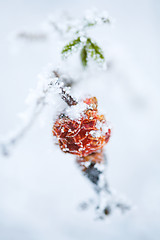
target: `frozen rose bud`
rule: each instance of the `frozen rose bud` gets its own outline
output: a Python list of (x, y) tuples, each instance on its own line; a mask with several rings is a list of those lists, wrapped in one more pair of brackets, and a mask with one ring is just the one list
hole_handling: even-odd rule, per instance
[[(74, 114), (62, 115), (56, 120), (53, 126), (53, 135), (57, 137), (60, 147), (63, 152), (66, 152), (84, 157), (90, 154), (95, 152), (100, 149), (102, 149), (104, 145), (108, 142), (111, 134), (111, 130), (108, 126), (106, 121), (104, 115), (98, 115), (97, 103), (97, 99), (94, 97), (91, 98), (88, 98), (83, 101), (83, 105), (85, 104), (85, 110), (83, 106), (83, 110), (84, 111), (74, 115), (79, 117), (74, 119), (73, 116)], [(78, 105), (73, 107), (73, 112), (77, 108), (78, 110)], [(72, 106), (69, 110), (72, 111)]]

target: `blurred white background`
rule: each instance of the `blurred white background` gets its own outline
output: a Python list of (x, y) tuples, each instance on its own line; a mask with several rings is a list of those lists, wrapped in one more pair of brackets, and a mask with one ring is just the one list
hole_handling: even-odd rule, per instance
[(160, 178), (160, 155), (159, 140), (160, 130), (159, 126), (160, 118), (159, 104), (160, 100), (159, 92), (160, 88), (159, 78), (160, 74), (159, 60), (160, 52), (160, 0), (136, 0), (132, 1), (122, 0), (63, 1), (48, 0), (30, 1), (15, 0), (5, 1), (0, 0), (0, 7), (0, 96), (0, 107), (1, 111), (0, 124), (0, 135), (4, 135), (21, 124), (17, 114), (25, 109), (25, 100), (30, 88), (36, 87), (37, 75), (48, 63), (57, 64), (61, 44), (56, 34), (46, 42), (32, 43), (20, 41), (13, 38), (14, 32), (22, 30), (43, 30), (43, 24), (49, 15), (62, 11), (68, 11), (75, 16), (81, 16), (87, 8), (96, 7), (100, 10), (106, 9), (115, 20), (114, 26), (107, 33), (104, 26), (101, 35), (95, 38), (101, 45), (110, 59), (113, 63), (113, 67), (97, 81), (96, 76), (81, 83), (80, 88), (83, 94), (87, 90), (98, 97), (100, 106), (107, 114), (107, 118), (112, 122), (113, 130), (112, 138), (106, 149), (109, 162), (107, 174), (109, 182), (118, 192), (127, 196), (137, 208), (125, 215), (115, 213), (105, 221), (95, 221), (93, 210), (82, 212), (77, 209), (79, 203), (93, 195), (90, 184), (81, 175), (74, 162), (74, 157), (62, 154), (53, 144), (51, 131), (52, 125), (52, 119), (48, 119), (48, 124), (43, 127), (38, 123), (34, 125), (8, 158), (0, 157), (0, 240), (7, 240), (48, 240), (53, 239), (68, 240), (91, 239), (110, 240), (119, 239), (160, 240), (160, 234), (160, 188), (159, 184)]

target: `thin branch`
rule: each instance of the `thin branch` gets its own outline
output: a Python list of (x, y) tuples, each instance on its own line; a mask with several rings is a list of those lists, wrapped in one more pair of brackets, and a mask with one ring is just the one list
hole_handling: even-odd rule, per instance
[[(59, 94), (60, 94), (61, 97), (69, 106), (77, 104), (77, 103), (70, 94), (66, 92), (65, 88), (67, 88), (68, 84), (67, 79), (65, 78), (61, 78), (60, 74), (56, 71), (53, 71), (55, 77), (51, 78), (49, 78), (49, 82), (46, 88), (42, 90), (42, 92), (41, 96), (36, 99), (35, 106), (33, 110), (31, 115), (26, 123), (17, 131), (13, 134), (5, 141), (1, 141), (0, 144), (0, 153), (1, 151), (2, 155), (7, 156), (10, 154), (11, 148), (17, 144), (21, 139), (30, 129), (36, 120), (37, 118), (43, 110), (46, 105), (46, 101), (47, 97), (51, 90), (52, 89), (60, 88), (59, 89), (61, 90)], [(60, 80), (61, 82), (63, 79), (63, 87), (59, 84)], [(70, 85), (71, 83), (71, 79), (69, 79)], [(57, 82), (57, 77), (59, 80), (59, 82)]]
[(24, 32), (21, 32), (17, 34), (17, 38), (22, 39), (29, 41), (43, 41), (47, 40), (48, 37), (46, 33), (34, 33), (28, 32), (22, 31)]
[[(127, 203), (127, 201), (122, 199), (117, 195), (114, 192), (110, 187), (106, 178), (106, 173), (107, 161), (105, 153), (102, 150), (101, 152), (93, 153), (89, 155), (86, 157), (77, 157), (76, 161), (78, 164), (84, 176), (87, 177), (91, 184), (96, 194), (96, 201), (85, 203), (85, 210), (91, 204), (95, 204), (96, 215), (98, 219), (104, 219), (106, 215), (107, 216), (111, 214), (115, 209), (119, 209), (120, 211), (124, 213), (126, 211), (131, 209), (131, 205)], [(83, 209), (84, 204), (84, 202), (82, 206)]]
[[(62, 91), (59, 93), (61, 97), (69, 106), (76, 105), (78, 103), (70, 94), (66, 92), (65, 87), (66, 86), (61, 87), (63, 86), (59, 86), (59, 89)], [(60, 74), (56, 71), (53, 71), (53, 72), (58, 79), (62, 79), (61, 78)], [(59, 85), (58, 81), (57, 84)], [(63, 81), (62, 82), (65, 84)]]

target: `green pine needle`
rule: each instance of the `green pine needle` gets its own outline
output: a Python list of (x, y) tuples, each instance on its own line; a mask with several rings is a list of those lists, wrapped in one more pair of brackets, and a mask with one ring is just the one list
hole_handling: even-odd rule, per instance
[(87, 51), (86, 46), (84, 46), (81, 51), (81, 56), (80, 54), (81, 58), (82, 64), (85, 68), (87, 65)]
[(61, 52), (62, 56), (65, 58), (69, 56), (69, 54), (73, 53), (75, 51), (73, 50), (78, 50), (80, 46), (82, 49), (80, 54), (81, 60), (83, 67), (86, 67), (88, 63), (88, 56), (89, 56), (98, 63), (103, 63), (105, 60), (105, 58), (102, 50), (96, 43), (91, 40), (91, 38), (87, 38), (86, 42), (81, 42), (81, 40), (80, 35), (79, 37), (70, 42), (66, 45), (63, 48)]
[(89, 38), (88, 37), (86, 44), (87, 44), (88, 52), (89, 52), (91, 57), (95, 60), (98, 61), (100, 60), (100, 62), (104, 62), (105, 60), (105, 58), (102, 50), (96, 43), (92, 42), (93, 41)]
[(65, 57), (70, 53), (73, 51), (73, 47), (74, 47), (78, 48), (81, 42), (81, 40), (79, 36), (77, 39), (75, 39), (67, 44), (67, 45), (64, 46), (61, 52), (61, 54)]

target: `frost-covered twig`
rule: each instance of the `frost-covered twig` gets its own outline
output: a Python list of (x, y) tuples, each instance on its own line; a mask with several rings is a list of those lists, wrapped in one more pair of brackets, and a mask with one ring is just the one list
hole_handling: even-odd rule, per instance
[(126, 211), (131, 209), (131, 205), (128, 201), (117, 194), (116, 193), (113, 189), (111, 189), (106, 178), (106, 168), (107, 164), (106, 157), (105, 153), (103, 151), (99, 151), (97, 152), (92, 154), (87, 156), (88, 157), (77, 157), (76, 161), (84, 175), (86, 176), (91, 183), (96, 194), (96, 199), (92, 199), (92, 201), (84, 202), (80, 205), (82, 209), (86, 209), (90, 204), (94, 204), (96, 212), (96, 218), (100, 219), (104, 219), (106, 215), (107, 216), (110, 215), (114, 210), (119, 209), (123, 213)]
[(0, 142), (0, 145), (2, 154), (6, 156), (9, 155), (11, 149), (15, 144), (19, 142), (22, 137), (23, 137), (33, 124), (37, 117), (41, 112), (43, 109), (45, 105), (45, 96), (41, 98), (38, 98), (35, 106), (31, 116), (29, 120), (27, 122), (22, 128), (17, 131), (11, 136), (5, 141)]
[[(0, 150), (2, 154), (2, 155), (7, 156), (10, 154), (11, 148), (13, 148), (21, 139), (28, 131), (36, 120), (39, 114), (43, 111), (44, 107), (48, 104), (50, 100), (49, 97), (53, 92), (52, 91), (58, 92), (63, 100), (69, 105), (69, 106), (74, 105), (77, 103), (73, 98), (68, 92), (68, 85), (70, 85), (73, 83), (71, 78), (69, 78), (65, 77), (56, 71), (54, 70), (49, 74), (48, 78), (41, 77), (37, 85), (37, 87), (32, 93), (34, 96), (34, 100), (31, 104), (31, 112), (27, 112), (27, 116), (24, 117), (28, 120), (22, 124), (22, 127), (13, 133), (8, 134), (9, 136), (4, 140), (1, 139), (0, 144)], [(29, 95), (28, 99), (33, 97)], [(26, 115), (26, 112), (23, 114)]]
[(93, 9), (85, 12), (84, 16), (83, 16), (80, 18), (74, 18), (71, 16), (65, 15), (57, 20), (55, 17), (50, 17), (49, 22), (54, 29), (55, 30), (62, 35), (66, 36), (66, 34), (81, 34), (85, 32), (85, 34), (88, 29), (88, 28), (104, 24), (110, 24), (112, 21), (107, 12), (105, 11), (98, 11), (97, 9)]
[[(57, 83), (60, 91), (59, 94), (60, 94), (62, 99), (70, 106), (78, 104), (77, 103), (77, 102), (66, 90), (66, 86), (64, 86), (64, 83), (62, 80), (61, 83), (63, 83), (63, 85), (62, 87), (60, 83), (59, 82), (59, 81), (56, 81), (56, 85)], [(61, 80), (61, 78), (58, 72), (57, 71), (53, 71), (53, 72), (57, 78), (59, 80), (60, 78)]]

